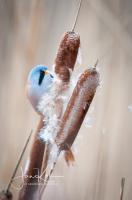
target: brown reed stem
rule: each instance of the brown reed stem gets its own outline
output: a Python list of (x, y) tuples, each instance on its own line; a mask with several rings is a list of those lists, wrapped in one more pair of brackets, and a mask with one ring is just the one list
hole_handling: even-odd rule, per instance
[[(63, 37), (60, 43), (55, 61), (55, 72), (59, 79), (62, 81), (58, 89), (58, 96), (64, 94), (62, 93), (69, 89), (67, 88), (69, 87), (71, 71), (73, 71), (77, 56), (79, 47), (80, 45), (80, 36), (74, 32), (67, 32)], [(47, 148), (46, 155), (44, 155), (45, 159), (43, 161), (42, 168), (43, 174), (42, 178), (45, 179), (45, 175), (47, 164), (49, 159), (50, 149), (48, 145)], [(60, 107), (61, 103), (62, 104), (62, 108), (60, 109), (59, 109), (61, 113), (60, 118), (60, 120), (62, 116), (63, 106), (63, 102), (57, 102), (56, 100), (56, 106)], [(40, 199), (42, 195), (42, 190), (43, 186), (41, 187), (40, 188)], [(56, 87), (58, 87), (57, 85)]]
[(39, 137), (39, 133), (41, 129), (42, 129), (44, 125), (43, 119), (44, 118), (40, 117), (39, 123), (36, 131), (34, 136), (34, 140), (32, 146), (29, 158), (29, 165), (26, 173), (24, 179), (24, 184), (21, 190), (20, 190), (18, 199), (20, 200), (24, 200), (35, 199), (34, 197), (34, 193), (37, 191), (38, 187), (38, 178), (36, 176), (39, 172), (41, 168), (43, 156), (45, 145), (40, 139)]
[[(57, 143), (59, 151), (58, 153), (58, 157), (62, 150), (69, 150), (71, 147), (77, 135), (82, 124), (86, 114), (90, 106), (96, 91), (97, 87), (99, 83), (99, 75), (95, 68), (91, 69), (89, 69), (84, 72), (80, 77), (69, 101), (65, 112), (62, 118), (59, 130), (57, 134), (56, 141), (56, 145)], [(53, 171), (56, 164), (57, 160), (53, 163), (53, 167), (50, 172), (41, 191), (41, 197), (45, 189), (49, 179)]]

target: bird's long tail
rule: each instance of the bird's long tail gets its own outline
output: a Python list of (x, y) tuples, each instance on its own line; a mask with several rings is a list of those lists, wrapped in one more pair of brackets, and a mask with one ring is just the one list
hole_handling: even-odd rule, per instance
[(74, 154), (73, 153), (71, 149), (70, 148), (67, 150), (65, 150), (64, 157), (66, 162), (68, 166), (73, 165), (73, 164), (75, 160)]

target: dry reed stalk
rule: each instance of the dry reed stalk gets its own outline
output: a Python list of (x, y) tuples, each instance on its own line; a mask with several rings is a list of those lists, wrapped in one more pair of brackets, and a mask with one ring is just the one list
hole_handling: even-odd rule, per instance
[(13, 197), (11, 192), (7, 191), (9, 192), (2, 191), (0, 194), (0, 200), (12, 200)]
[(121, 180), (121, 186), (120, 191), (121, 189), (120, 194), (120, 200), (123, 200), (124, 192), (125, 183), (125, 179), (124, 176)]

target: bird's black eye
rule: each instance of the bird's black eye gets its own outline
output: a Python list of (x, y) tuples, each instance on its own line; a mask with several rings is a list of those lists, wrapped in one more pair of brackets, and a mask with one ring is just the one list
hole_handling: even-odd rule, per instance
[(52, 74), (49, 75), (51, 76), (49, 77), (54, 78)]
[(40, 69), (40, 74), (38, 83), (40, 86), (44, 78), (45, 74), (45, 72), (41, 70)]

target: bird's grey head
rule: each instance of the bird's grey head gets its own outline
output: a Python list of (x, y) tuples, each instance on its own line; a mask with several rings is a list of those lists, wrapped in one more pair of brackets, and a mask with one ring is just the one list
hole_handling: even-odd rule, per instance
[(38, 65), (32, 69), (29, 74), (27, 82), (27, 86), (26, 87), (28, 99), (29, 99), (34, 109), (38, 112), (38, 108), (37, 107), (43, 95), (50, 92), (50, 90), (52, 87), (54, 82), (54, 78), (52, 74), (48, 71), (48, 68), (42, 65)]
[(38, 65), (32, 69), (29, 74), (28, 79), (28, 83), (34, 85), (42, 86), (44, 83), (44, 81), (47, 86), (47, 84), (49, 85), (52, 81), (53, 83), (53, 78), (54, 78), (52, 74), (49, 72), (47, 67), (42, 65)]

